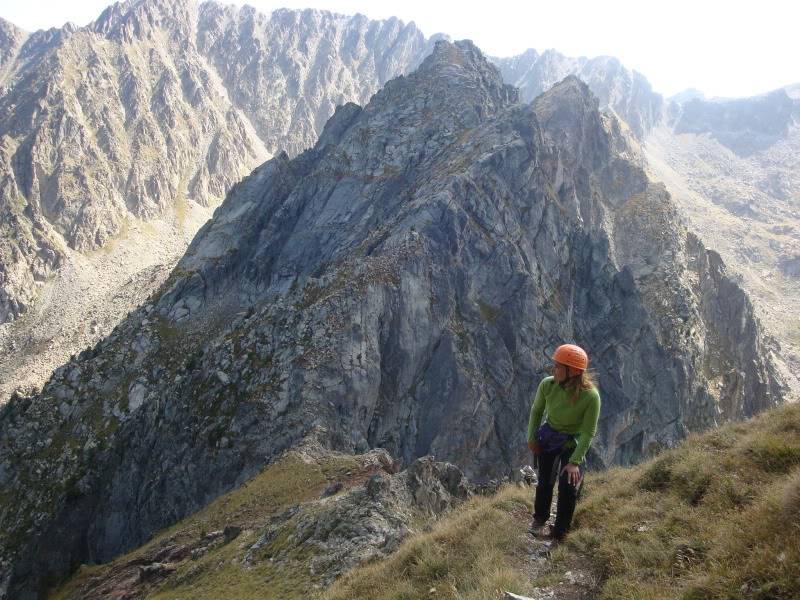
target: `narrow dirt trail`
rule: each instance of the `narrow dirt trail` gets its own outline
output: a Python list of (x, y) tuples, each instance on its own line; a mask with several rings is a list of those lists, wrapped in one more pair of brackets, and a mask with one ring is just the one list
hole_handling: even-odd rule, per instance
[[(555, 545), (550, 541), (536, 537), (527, 531), (532, 515), (521, 511), (515, 514), (520, 524), (520, 535), (525, 538), (525, 547), (529, 550), (523, 561), (523, 567), (533, 587), (533, 591), (525, 595), (512, 590), (505, 591), (505, 598), (511, 600), (591, 600), (598, 597), (600, 580), (590, 569), (585, 558), (578, 555), (567, 543)], [(550, 523), (555, 517), (556, 497), (554, 500)]]

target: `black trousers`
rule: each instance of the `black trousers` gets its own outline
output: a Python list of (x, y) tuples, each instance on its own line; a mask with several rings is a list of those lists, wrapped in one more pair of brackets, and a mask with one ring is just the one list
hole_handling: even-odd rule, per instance
[(538, 466), (538, 479), (535, 496), (534, 509), (534, 518), (541, 523), (549, 519), (555, 482), (558, 480), (558, 500), (553, 535), (557, 537), (563, 537), (569, 530), (583, 478), (583, 471), (581, 470), (579, 482), (576, 486), (568, 483), (567, 474), (562, 471), (573, 451), (571, 448), (559, 453), (540, 453), (537, 458)]

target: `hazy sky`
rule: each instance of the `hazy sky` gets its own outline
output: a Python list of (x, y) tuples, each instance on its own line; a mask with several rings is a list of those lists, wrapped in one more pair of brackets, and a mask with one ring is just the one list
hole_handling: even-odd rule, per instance
[[(541, 51), (551, 47), (570, 56), (612, 55), (622, 60), (625, 65), (643, 73), (657, 91), (668, 96), (689, 87), (699, 88), (708, 96), (749, 96), (800, 81), (800, 3), (793, 0), (761, 0), (757, 2), (668, 0), (661, 2), (600, 0), (582, 1), (555, 0), (518, 2), (503, 0), (485, 0), (479, 3), (406, 0), (377, 2), (373, 0), (249, 0), (250, 4), (265, 12), (279, 7), (324, 9), (345, 14), (361, 13), (373, 18), (399, 17), (406, 21), (413, 20), (427, 36), (442, 31), (455, 39), (470, 38), (489, 55), (511, 56), (531, 47)], [(70, 20), (82, 26), (97, 17), (110, 2), (102, 0), (0, 0), (0, 16), (29, 31), (61, 25)]]

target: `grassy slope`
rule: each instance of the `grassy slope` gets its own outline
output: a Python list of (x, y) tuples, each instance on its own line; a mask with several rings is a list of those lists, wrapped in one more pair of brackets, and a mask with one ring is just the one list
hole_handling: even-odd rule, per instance
[[(608, 599), (737, 598), (800, 599), (800, 405), (787, 405), (750, 420), (697, 436), (645, 463), (629, 469), (618, 468), (588, 477), (569, 541), (554, 553), (548, 571), (531, 583), (542, 586), (558, 582), (565, 570), (579, 560), (602, 579), (600, 597)], [(519, 518), (518, 509), (530, 503), (530, 491), (509, 486), (492, 499), (479, 499), (441, 522), (431, 533), (410, 538), (391, 559), (351, 571), (326, 593), (326, 600), (431, 598), (430, 588), (436, 588), (435, 597), (458, 599), (499, 598), (498, 588), (525, 594), (531, 587), (530, 577), (522, 571), (525, 550), (513, 528), (522, 529), (527, 519)]]
[(492, 497), (475, 497), (434, 526), (431, 531), (412, 536), (388, 559), (352, 570), (334, 584), (323, 596), (325, 600), (344, 600), (359, 599), (380, 600), (441, 599), (476, 600), (502, 597), (501, 590), (512, 590), (518, 593), (532, 592), (535, 583), (527, 573), (526, 561), (530, 558), (530, 541), (525, 532), (530, 519), (531, 499), (530, 489), (507, 486)]
[[(590, 475), (576, 514), (575, 527), (567, 543), (555, 551), (546, 565), (531, 563), (531, 540), (525, 533), (532, 501), (530, 489), (507, 486), (494, 496), (473, 498), (427, 531), (411, 536), (392, 557), (354, 569), (323, 593), (316, 592), (307, 572), (288, 572), (261, 562), (251, 569), (241, 567), (242, 541), (255, 542), (255, 533), (245, 529), (241, 537), (193, 561), (188, 559), (171, 578), (148, 590), (148, 598), (321, 598), (332, 600), (367, 598), (374, 600), (429, 598), (468, 600), (500, 598), (502, 589), (530, 595), (536, 586), (558, 586), (566, 570), (582, 566), (601, 580), (600, 597), (609, 599), (724, 598), (800, 598), (800, 405), (787, 405), (744, 423), (732, 424), (706, 434), (691, 437), (680, 446), (638, 466)], [(111, 564), (117, 565), (146, 553), (169, 538), (193, 538), (229, 523), (256, 524), (290, 504), (316, 497), (330, 476), (339, 477), (358, 466), (339, 455), (323, 466), (303, 463), (290, 455), (241, 488), (219, 499), (204, 510), (156, 537), (146, 546)], [(53, 597), (61, 599), (81, 597), (80, 588), (94, 575), (113, 566), (86, 567)]]
[(750, 421), (728, 425), (712, 432), (692, 437), (679, 447), (663, 453), (655, 459), (631, 469), (614, 469), (594, 477), (575, 521), (578, 526), (570, 544), (577, 550), (591, 555), (605, 577), (603, 598), (754, 598), (775, 599), (800, 597), (800, 405), (794, 404), (772, 410)]

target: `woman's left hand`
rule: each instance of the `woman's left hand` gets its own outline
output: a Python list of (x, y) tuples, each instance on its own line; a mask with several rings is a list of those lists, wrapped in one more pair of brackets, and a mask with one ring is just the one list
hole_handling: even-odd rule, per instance
[(577, 487), (580, 481), (581, 477), (580, 469), (576, 464), (568, 463), (563, 469), (562, 473), (566, 473), (567, 477), (567, 482), (571, 485)]

